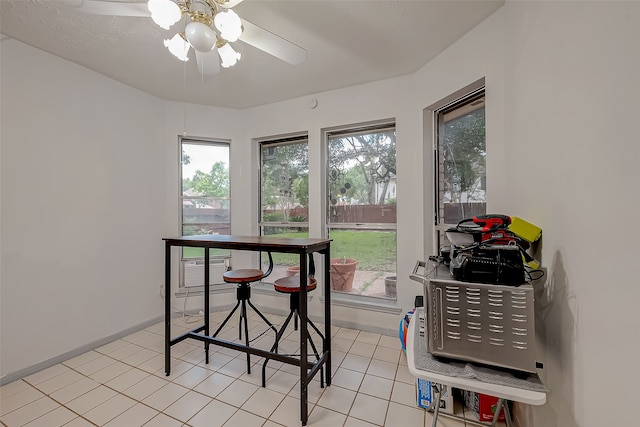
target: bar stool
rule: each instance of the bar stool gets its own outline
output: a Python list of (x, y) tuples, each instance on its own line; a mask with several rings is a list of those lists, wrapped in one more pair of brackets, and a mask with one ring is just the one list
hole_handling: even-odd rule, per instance
[[(298, 330), (299, 307), (300, 281), (299, 276), (295, 275), (278, 279), (274, 283), (274, 289), (278, 292), (289, 295), (290, 312), (276, 335), (276, 340), (270, 351), (277, 353), (278, 344), (287, 327), (292, 319), (294, 320), (294, 330)], [(309, 272), (307, 284), (307, 292), (313, 291), (317, 286), (317, 282), (314, 277), (315, 271), (315, 267), (312, 254), (309, 254)], [(307, 334), (309, 343), (317, 360), (319, 360), (320, 356), (310, 334)], [(311, 320), (307, 318), (307, 324), (312, 327), (324, 343), (324, 336)], [(266, 386), (266, 367), (269, 359), (265, 359), (262, 369), (262, 387)], [(320, 368), (321, 387), (324, 388), (324, 378), (323, 367)]]
[[(251, 283), (267, 277), (273, 271), (273, 261), (271, 252), (267, 252), (269, 260), (269, 265), (266, 271), (258, 269), (239, 269), (227, 271), (223, 274), (223, 278), (226, 283), (237, 283), (236, 293), (237, 299), (237, 303), (216, 331), (212, 336), (216, 337), (233, 315), (239, 307), (240, 308), (239, 331), (239, 339), (242, 340), (242, 330), (244, 325), (245, 343), (248, 347), (250, 343), (248, 331), (247, 304), (276, 334), (276, 344), (277, 342), (277, 329), (253, 304), (250, 300), (251, 294)], [(247, 373), (250, 374), (250, 354), (247, 352)]]

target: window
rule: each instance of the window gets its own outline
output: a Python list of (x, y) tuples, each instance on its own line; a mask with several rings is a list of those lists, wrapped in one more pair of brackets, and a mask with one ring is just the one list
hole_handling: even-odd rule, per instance
[(333, 130), (326, 133), (327, 159), (327, 234), (332, 239), (331, 286), (334, 291), (357, 296), (396, 299), (396, 199), (397, 190), (396, 169), (396, 145), (395, 122), (386, 122), (370, 125)]
[[(308, 209), (309, 193), (308, 174), (309, 170), (308, 159), (308, 142), (306, 134), (273, 140), (260, 141), (260, 212), (259, 227), (261, 235), (304, 238), (308, 237)], [(281, 254), (273, 253), (274, 267), (270, 280), (275, 279), (296, 273), (299, 266), (299, 256), (294, 254)]]
[[(230, 234), (229, 159), (229, 146), (228, 142), (199, 140), (180, 138), (180, 172), (181, 232), (183, 236), (209, 234)], [(191, 248), (183, 247), (182, 252), (180, 273), (180, 287), (203, 286), (204, 264), (204, 253), (202, 248)], [(210, 284), (223, 284), (222, 276), (228, 264), (229, 250), (210, 250)]]
[(483, 86), (434, 111), (435, 131), (435, 175), (436, 215), (435, 222), (437, 231), (436, 236), (438, 248), (449, 244), (443, 232), (463, 219), (486, 213), (486, 149), (485, 126), (485, 96)]

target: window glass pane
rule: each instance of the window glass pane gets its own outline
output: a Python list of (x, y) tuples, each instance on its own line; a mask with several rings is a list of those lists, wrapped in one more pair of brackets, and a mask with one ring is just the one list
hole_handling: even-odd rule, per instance
[(393, 123), (366, 129), (348, 129), (330, 134), (328, 140), (327, 184), (328, 188), (328, 232), (332, 242), (332, 258), (331, 273), (332, 289), (337, 292), (392, 299), (396, 299), (396, 193), (397, 189), (396, 170), (396, 138)]
[(446, 109), (437, 112), (438, 132), (438, 184), (439, 224), (456, 224), (463, 219), (486, 213), (486, 150), (484, 92), (463, 100)]
[[(263, 143), (261, 147), (261, 210), (262, 216), (261, 221), (265, 223), (274, 222), (306, 222), (308, 218), (308, 148), (306, 139), (298, 142), (281, 144), (273, 143)], [(277, 228), (270, 228), (271, 232), (277, 232)]]
[[(308, 238), (308, 200), (309, 196), (308, 185), (308, 147), (306, 135), (285, 140), (263, 141), (260, 145), (261, 155), (260, 180), (260, 234), (283, 237)], [(273, 253), (274, 268), (268, 280), (272, 281), (290, 275), (298, 274), (299, 268), (299, 256), (295, 254), (287, 254)], [(263, 253), (262, 258), (263, 268), (267, 268), (268, 258)]]
[[(221, 234), (230, 234), (229, 164), (229, 145), (225, 143), (184, 140), (181, 143), (181, 191), (182, 213), (182, 235)], [(203, 249), (193, 248), (183, 248), (183, 258), (204, 257)], [(211, 250), (210, 256), (225, 256), (229, 255), (229, 250)]]

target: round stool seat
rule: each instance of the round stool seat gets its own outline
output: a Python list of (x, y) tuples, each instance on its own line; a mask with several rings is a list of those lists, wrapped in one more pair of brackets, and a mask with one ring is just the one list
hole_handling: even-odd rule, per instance
[(223, 275), (224, 281), (230, 283), (240, 283), (251, 282), (259, 280), (264, 277), (264, 272), (259, 269), (236, 269), (234, 270), (226, 271)]
[[(285, 278), (277, 279), (274, 283), (274, 287), (276, 291), (283, 293), (296, 293), (300, 292), (300, 280), (299, 276), (290, 276)], [(317, 282), (315, 278), (308, 278), (307, 291), (313, 291), (317, 286)]]

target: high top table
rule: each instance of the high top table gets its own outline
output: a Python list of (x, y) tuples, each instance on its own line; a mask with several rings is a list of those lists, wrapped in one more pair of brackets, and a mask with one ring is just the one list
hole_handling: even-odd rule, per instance
[[(205, 362), (209, 363), (209, 345), (213, 344), (293, 365), (300, 366), (300, 414), (302, 425), (306, 425), (308, 417), (308, 384), (323, 365), (324, 366), (326, 386), (331, 385), (331, 348), (330, 339), (331, 335), (330, 290), (330, 239), (287, 238), (263, 236), (202, 235), (170, 238), (162, 238), (165, 242), (165, 372), (168, 377), (171, 369), (170, 356), (171, 346), (189, 338), (204, 342)], [(209, 312), (210, 291), (209, 274), (209, 252), (211, 248), (234, 250), (257, 251), (298, 254), (300, 268), (299, 321), (300, 354), (299, 358), (268, 351), (211, 336), (209, 328), (210, 313)], [(193, 247), (204, 248), (204, 324), (171, 340), (171, 247)], [(315, 251), (324, 256), (324, 295), (325, 299), (324, 322), (325, 331), (320, 358), (313, 364), (308, 361), (307, 339), (308, 335), (307, 326), (307, 288), (306, 284), (308, 272), (307, 256)]]

